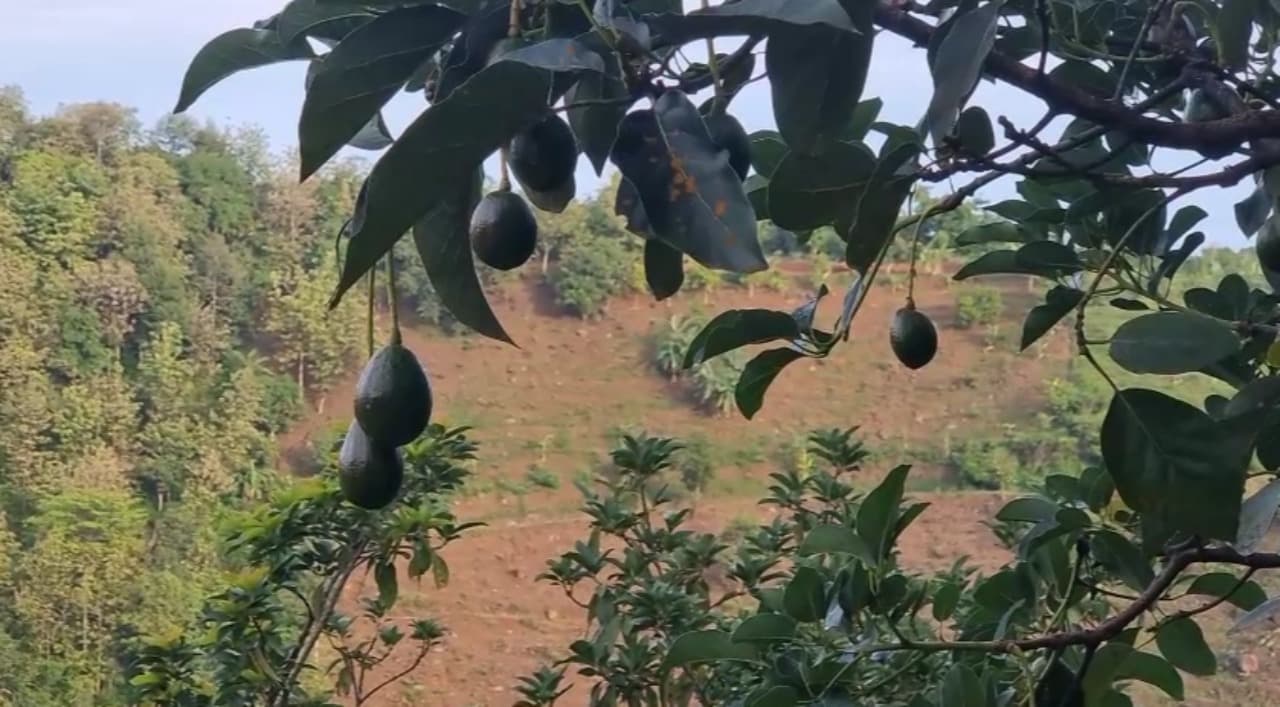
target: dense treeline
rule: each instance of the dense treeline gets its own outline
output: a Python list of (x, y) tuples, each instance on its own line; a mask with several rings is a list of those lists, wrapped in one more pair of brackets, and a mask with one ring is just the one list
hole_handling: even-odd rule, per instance
[(364, 318), (355, 302), (328, 314), (325, 305), (335, 277), (333, 238), (350, 208), (359, 177), (356, 165), (341, 165), (300, 186), (292, 163), (270, 157), (260, 136), (251, 131), (232, 132), (176, 118), (145, 130), (130, 109), (110, 104), (75, 105), (43, 118), (29, 115), (19, 91), (5, 88), (0, 95), (0, 498), (0, 666), (0, 702), (30, 706), (111, 703), (134, 635), (166, 631), (189, 618), (221, 569), (215, 539), (219, 517), (239, 503), (262, 496), (275, 482), (273, 436), (309, 405), (322, 404), (325, 385), (347, 366), (361, 337), (350, 335)]

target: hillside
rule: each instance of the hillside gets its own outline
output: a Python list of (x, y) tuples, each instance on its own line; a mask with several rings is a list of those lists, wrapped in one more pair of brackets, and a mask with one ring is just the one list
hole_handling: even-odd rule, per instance
[[(709, 413), (694, 404), (684, 383), (667, 380), (652, 364), (652, 336), (670, 317), (734, 306), (789, 307), (806, 296), (799, 287), (783, 294), (727, 289), (707, 297), (697, 292), (660, 304), (643, 297), (619, 298), (599, 320), (583, 321), (555, 307), (545, 286), (525, 281), (508, 283), (495, 299), (497, 311), (522, 348), (515, 349), (474, 337), (448, 337), (421, 325), (405, 331), (407, 343), (431, 369), (442, 418), (451, 424), (472, 424), (483, 449), (469, 496), (458, 503), (459, 515), (490, 523), (450, 548), (451, 581), (443, 590), (424, 582), (402, 599), (404, 611), (438, 616), (451, 630), (446, 644), (373, 704), (391, 706), (429, 704), (510, 706), (516, 678), (557, 657), (581, 634), (581, 611), (554, 587), (535, 580), (547, 561), (586, 534), (585, 523), (574, 512), (580, 496), (574, 486), (597, 468), (619, 429), (641, 429), (686, 440), (703, 440), (716, 474), (705, 496), (695, 504), (695, 529), (714, 533), (747, 522), (767, 522), (773, 513), (756, 503), (770, 472), (785, 464), (806, 429), (860, 425), (876, 461), (862, 474), (868, 485), (898, 461), (917, 463), (916, 494), (933, 505), (902, 541), (903, 561), (914, 568), (939, 571), (964, 556), (983, 569), (997, 568), (1010, 554), (984, 524), (1011, 492), (968, 491), (947, 450), (963, 440), (1006, 439), (1009, 429), (1040, 433), (1035, 419), (1049, 407), (1049, 388), (1069, 375), (1069, 332), (1057, 330), (1043, 349), (1016, 354), (1020, 317), (1035, 296), (1020, 277), (995, 282), (1005, 307), (996, 326), (974, 330), (955, 327), (957, 296), (967, 289), (934, 275), (916, 283), (917, 304), (942, 326), (938, 364), (913, 374), (894, 362), (883, 327), (904, 296), (890, 277), (871, 297), (855, 328), (852, 345), (833, 358), (791, 370), (755, 421)], [(1189, 689), (1196, 705), (1226, 705), (1280, 699), (1280, 685), (1261, 677), (1239, 681), (1237, 670), (1266, 675), (1269, 666), (1280, 666), (1270, 649), (1243, 642), (1225, 652), (1235, 662), (1223, 665), (1221, 675)], [(333, 385), (325, 413), (315, 414), (280, 438), (285, 458), (305, 459), (310, 444), (344, 421), (355, 378), (351, 374)], [(1216, 646), (1232, 645), (1223, 634), (1232, 610), (1221, 610), (1209, 622)], [(377, 591), (367, 576), (347, 589), (347, 607)], [(1137, 689), (1141, 705), (1166, 704), (1162, 696)], [(563, 700), (570, 707), (587, 704), (581, 686)], [(836, 301), (826, 302), (818, 317), (832, 317)], [(405, 660), (382, 667), (388, 674), (408, 667)]]

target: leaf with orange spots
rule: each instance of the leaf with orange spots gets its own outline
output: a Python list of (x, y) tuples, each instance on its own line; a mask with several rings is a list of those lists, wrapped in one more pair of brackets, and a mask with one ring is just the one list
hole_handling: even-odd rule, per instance
[[(631, 186), (619, 195), (619, 213), (627, 216), (631, 228), (641, 210), (648, 221), (648, 232), (707, 267), (746, 273), (765, 269), (767, 265), (758, 241), (756, 216), (738, 176), (729, 163), (728, 154), (715, 146), (698, 110), (682, 91), (670, 90), (657, 99), (654, 110), (635, 111), (623, 118), (611, 157)], [(632, 187), (638, 197), (638, 206), (629, 198)]]

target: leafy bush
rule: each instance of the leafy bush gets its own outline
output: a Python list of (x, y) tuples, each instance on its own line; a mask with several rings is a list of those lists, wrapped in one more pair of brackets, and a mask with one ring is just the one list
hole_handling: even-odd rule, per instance
[(997, 288), (986, 286), (970, 286), (958, 291), (956, 299), (955, 325), (959, 328), (966, 329), (978, 326), (987, 326), (995, 324), (999, 321), (1003, 311), (1003, 305), (1001, 293)]
[(563, 248), (557, 266), (550, 279), (559, 303), (585, 318), (596, 317), (604, 312), (609, 299), (625, 291), (631, 281), (632, 266), (635, 256), (617, 239), (602, 237), (580, 237), (569, 241)]
[[(301, 481), (278, 494), (271, 502), (236, 519), (225, 538), (228, 550), (241, 566), (226, 589), (208, 598), (199, 617), (178, 634), (147, 637), (140, 640), (128, 679), (137, 704), (203, 706), (238, 704), (325, 705), (329, 693), (350, 697), (359, 706), (397, 678), (373, 675), (376, 668), (402, 648), (412, 645), (408, 659), (415, 668), (444, 635), (443, 627), (429, 618), (413, 618), (406, 635), (402, 620), (390, 615), (398, 600), (399, 560), (407, 559), (407, 576), (414, 580), (430, 572), (438, 586), (448, 581), (448, 566), (439, 551), (475, 524), (459, 523), (448, 508), (448, 500), (465, 483), (476, 449), (463, 428), (449, 429), (433, 424), (421, 438), (405, 447), (405, 485), (393, 512), (369, 512), (346, 503), (332, 475)], [(336, 607), (350, 576), (363, 567), (372, 572), (379, 594), (363, 602), (358, 615), (345, 615)], [(322, 637), (335, 648), (339, 658), (326, 667), (313, 664), (313, 649)], [(324, 675), (330, 687), (318, 693), (303, 684), (303, 676)]]
[(540, 465), (532, 468), (527, 472), (526, 477), (531, 485), (546, 489), (553, 490), (560, 488), (560, 478), (552, 471)]
[[(677, 464), (678, 441), (641, 435), (625, 437), (612, 453), (616, 475), (598, 478), (594, 487), (582, 490), (591, 534), (548, 564), (538, 579), (556, 585), (589, 609), (587, 637), (571, 644), (556, 668), (544, 667), (517, 687), (527, 707), (550, 707), (570, 690), (590, 691), (592, 704), (780, 704), (984, 705), (1046, 703), (1089, 687), (1084, 678), (1095, 661), (1130, 660), (1145, 667), (1126, 675), (1177, 696), (1183, 693), (1178, 669), (1197, 671), (1214, 657), (1196, 627), (1168, 628), (1174, 621), (1193, 622), (1196, 612), (1166, 615), (1148, 598), (1136, 598), (1129, 612), (1121, 615), (1106, 596), (1083, 588), (1125, 586), (1133, 593), (1156, 581), (1152, 559), (1140, 554), (1133, 518), (1108, 512), (1113, 490), (1099, 469), (1049, 477), (1039, 495), (1012, 500), (997, 514), (991, 530), (1017, 558), (987, 575), (960, 559), (944, 571), (910, 572), (900, 566), (896, 541), (929, 504), (912, 502), (903, 494), (910, 467), (893, 468), (865, 497), (857, 492), (850, 478), (867, 454), (850, 429), (812, 433), (810, 452), (822, 462), (807, 479), (788, 471), (775, 472), (765, 503), (778, 511), (769, 523), (753, 526), (740, 520), (721, 537), (691, 530), (688, 510), (675, 509), (660, 480)], [(1205, 595), (1201, 612), (1230, 596), (1243, 608), (1257, 607), (1266, 595), (1260, 585), (1242, 577), (1191, 568), (1203, 551), (1188, 549), (1179, 558), (1187, 581)], [(1159, 653), (1134, 647), (1138, 631), (1154, 636)], [(574, 666), (586, 685), (569, 684), (566, 672)], [(971, 702), (950, 701), (958, 688), (971, 695)], [(1143, 614), (1151, 618), (1139, 628), (1128, 629)]]
[(694, 338), (705, 324), (705, 320), (697, 316), (672, 315), (653, 337), (654, 355), (654, 364), (658, 370), (675, 380), (684, 372), (683, 363), (688, 349)]

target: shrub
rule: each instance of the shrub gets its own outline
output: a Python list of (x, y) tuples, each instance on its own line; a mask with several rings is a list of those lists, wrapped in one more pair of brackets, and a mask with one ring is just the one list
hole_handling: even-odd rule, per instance
[(955, 323), (958, 328), (966, 329), (978, 326), (989, 326), (997, 323), (1002, 315), (1003, 307), (1002, 297), (998, 289), (988, 286), (973, 286), (962, 289), (956, 296), (956, 306)]
[(534, 486), (540, 487), (545, 489), (554, 490), (560, 488), (560, 479), (555, 473), (545, 467), (539, 465), (530, 468), (526, 475), (527, 480)]
[(558, 303), (585, 318), (592, 318), (604, 313), (609, 299), (625, 291), (631, 282), (632, 264), (635, 256), (617, 239), (601, 237), (583, 237), (569, 241), (561, 253), (557, 268), (552, 272), (551, 283), (556, 293)]

